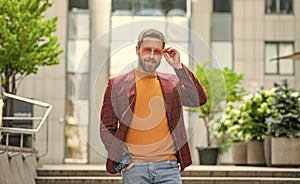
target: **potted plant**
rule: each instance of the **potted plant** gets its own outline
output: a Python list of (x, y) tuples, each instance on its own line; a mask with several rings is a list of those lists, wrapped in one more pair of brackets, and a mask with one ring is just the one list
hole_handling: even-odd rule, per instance
[(245, 96), (244, 101), (237, 107), (235, 109), (233, 104), (229, 102), (227, 109), (226, 109), (224, 118), (220, 120), (220, 126), (218, 134), (217, 133), (218, 137), (226, 137), (226, 139), (221, 140), (226, 143), (227, 149), (231, 144), (232, 148), (231, 151), (232, 155), (231, 164), (242, 165), (265, 165), (265, 162), (263, 148), (263, 140), (267, 134), (268, 128), (265, 122), (266, 118), (270, 116), (272, 112), (271, 109), (271, 102), (272, 92), (265, 90), (261, 90), (253, 94)]
[(218, 142), (219, 145), (221, 145), (221, 159), (219, 160), (220, 164), (229, 164), (242, 165), (246, 164), (247, 155), (246, 154), (246, 146), (245, 142), (246, 138), (244, 130), (242, 127), (244, 126), (242, 121), (240, 120), (242, 119), (241, 114), (240, 108), (235, 107), (234, 103), (232, 102), (228, 102), (226, 107), (225, 114), (222, 118), (218, 119), (218, 124), (219, 126), (216, 135)]
[(256, 93), (246, 100), (244, 104), (242, 104), (240, 108), (242, 113), (242, 121), (245, 123), (244, 130), (247, 135), (247, 165), (265, 165), (264, 151), (263, 146), (263, 141), (266, 136), (268, 131), (268, 127), (266, 124), (266, 119), (272, 115), (272, 109), (271, 109), (273, 93), (272, 91), (262, 89)]
[(270, 136), (265, 139), (265, 156), (267, 160), (267, 166), (273, 165), (284, 166), (286, 165), (291, 166), (300, 166), (300, 159), (299, 155), (300, 149), (300, 92), (295, 90), (288, 87), (287, 82), (282, 86), (277, 86), (274, 90), (274, 95), (272, 98), (272, 116), (266, 119), (266, 123), (268, 126), (268, 135)]
[[(210, 68), (210, 62), (208, 61), (201, 66), (197, 65), (197, 69), (195, 75), (199, 80), (205, 89), (209, 98), (206, 104), (198, 108), (191, 110), (199, 113), (198, 117), (203, 120), (205, 126), (206, 132), (207, 147), (197, 147), (199, 154), (200, 164), (209, 164), (209, 165), (217, 163), (217, 156), (219, 148), (216, 144), (214, 135), (218, 128), (218, 123), (217, 121), (219, 114), (223, 112), (227, 101), (237, 101), (241, 99), (245, 94), (245, 89), (242, 87), (241, 82), (243, 79), (243, 75), (240, 75), (231, 70), (227, 68), (222, 69)], [(211, 159), (209, 162), (205, 162), (205, 158)]]

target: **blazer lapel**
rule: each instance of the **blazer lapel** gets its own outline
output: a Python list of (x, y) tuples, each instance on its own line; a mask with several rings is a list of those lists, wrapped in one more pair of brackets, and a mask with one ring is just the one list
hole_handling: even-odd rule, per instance
[(161, 87), (165, 103), (166, 112), (168, 120), (169, 119), (170, 119), (171, 112), (172, 108), (172, 104), (173, 90), (174, 86), (171, 81), (160, 74), (158, 73), (159, 80), (161, 84)]
[(121, 114), (121, 121), (127, 125), (127, 127), (130, 123), (133, 116), (134, 107), (136, 98), (136, 92), (135, 77), (134, 70), (132, 70), (132, 71), (128, 73), (126, 77), (125, 76), (123, 82), (122, 86), (124, 93), (122, 94), (126, 95), (124, 99), (125, 100), (129, 100), (124, 104), (128, 104), (128, 105), (125, 111), (124, 109), (122, 116)]

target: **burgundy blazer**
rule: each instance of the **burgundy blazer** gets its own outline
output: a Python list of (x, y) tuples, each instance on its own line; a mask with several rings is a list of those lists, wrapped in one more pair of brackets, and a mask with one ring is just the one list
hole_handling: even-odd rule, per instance
[[(135, 78), (134, 69), (131, 72), (114, 78), (109, 79), (104, 95), (103, 102), (100, 114), (100, 137), (108, 153), (106, 168), (108, 172), (113, 174), (118, 172), (114, 168), (114, 163), (119, 160), (122, 156), (125, 137), (133, 115), (133, 111), (135, 103), (136, 91)], [(174, 140), (177, 153), (177, 158), (180, 164), (181, 172), (186, 167), (192, 164), (191, 156), (186, 131), (184, 124), (182, 106), (197, 107), (203, 105), (207, 100), (207, 96), (204, 89), (189, 69), (184, 64), (182, 69), (175, 69), (176, 75), (172, 74), (157, 73), (160, 82), (165, 103), (166, 114), (170, 131)]]

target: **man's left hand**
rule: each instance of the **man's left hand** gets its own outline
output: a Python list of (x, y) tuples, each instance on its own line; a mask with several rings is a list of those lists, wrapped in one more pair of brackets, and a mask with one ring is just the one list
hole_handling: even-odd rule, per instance
[(182, 67), (180, 59), (180, 53), (175, 49), (171, 47), (164, 49), (163, 50), (163, 54), (166, 60), (170, 65), (176, 69), (181, 69)]

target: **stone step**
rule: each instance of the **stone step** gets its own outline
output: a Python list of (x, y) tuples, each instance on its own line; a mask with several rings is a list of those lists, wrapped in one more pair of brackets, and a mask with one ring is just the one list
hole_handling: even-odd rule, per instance
[[(182, 173), (182, 177), (266, 177), (293, 178), (300, 178), (300, 168), (283, 168), (261, 167), (234, 166), (190, 166)], [(38, 176), (43, 177), (54, 176), (58, 177), (69, 176), (78, 176), (85, 177), (83, 176), (106, 177), (112, 177), (116, 176), (118, 177), (121, 175), (111, 175), (106, 172), (104, 165), (44, 165), (43, 168), (38, 168), (37, 171)]]
[[(230, 184), (299, 184), (300, 182), (300, 178), (282, 178), (276, 177), (278, 178), (262, 177), (182, 177), (182, 180), (183, 184), (225, 184), (223, 183)], [(110, 177), (37, 177), (36, 180), (36, 184), (120, 184), (121, 182), (121, 177), (112, 176)]]

